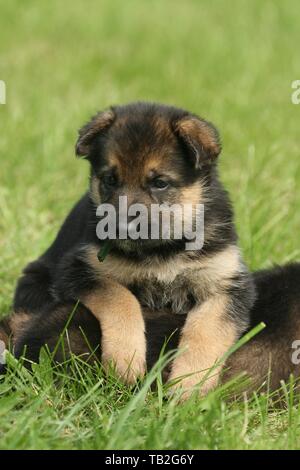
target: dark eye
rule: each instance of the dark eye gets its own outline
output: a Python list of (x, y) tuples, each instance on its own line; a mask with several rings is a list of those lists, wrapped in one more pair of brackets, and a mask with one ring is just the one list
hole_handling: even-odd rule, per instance
[(108, 187), (114, 187), (117, 185), (118, 181), (118, 180), (115, 174), (110, 173), (102, 176), (101, 180), (104, 185)]
[(170, 184), (166, 181), (160, 178), (156, 178), (150, 182), (151, 186), (151, 187), (155, 189), (162, 190), (166, 189), (169, 185)]

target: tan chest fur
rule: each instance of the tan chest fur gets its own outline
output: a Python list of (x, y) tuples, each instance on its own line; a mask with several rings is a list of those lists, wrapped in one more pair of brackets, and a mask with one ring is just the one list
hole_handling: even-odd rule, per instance
[(134, 289), (135, 294), (143, 305), (157, 310), (168, 307), (175, 313), (187, 313), (193, 303), (201, 301), (229, 286), (232, 279), (242, 268), (239, 251), (236, 246), (230, 246), (216, 254), (197, 259), (193, 259), (185, 253), (176, 256), (164, 262), (152, 258), (141, 263), (125, 259), (118, 258), (113, 255), (108, 255), (103, 263), (98, 262), (96, 248), (89, 248), (89, 263), (95, 271), (99, 273), (99, 278), (107, 277), (112, 278), (123, 285)]

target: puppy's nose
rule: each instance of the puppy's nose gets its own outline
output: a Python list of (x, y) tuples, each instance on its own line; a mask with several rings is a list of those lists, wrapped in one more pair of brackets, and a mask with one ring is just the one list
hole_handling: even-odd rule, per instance
[(137, 216), (129, 216), (128, 214), (127, 218), (123, 218), (123, 219), (117, 222), (117, 226), (118, 234), (121, 235), (125, 235), (123, 234), (130, 235), (130, 232), (136, 229), (137, 224), (135, 221), (135, 220)]

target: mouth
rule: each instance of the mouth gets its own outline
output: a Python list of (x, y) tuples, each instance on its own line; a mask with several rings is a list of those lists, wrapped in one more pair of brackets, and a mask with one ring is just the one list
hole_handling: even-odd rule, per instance
[(109, 241), (112, 247), (116, 247), (124, 251), (129, 251), (127, 252), (136, 251), (140, 251), (149, 248), (153, 249), (154, 248), (169, 244), (175, 243), (175, 240), (167, 239), (138, 239), (134, 240), (130, 238), (122, 239), (117, 238)]
[(142, 262), (148, 264), (150, 264), (157, 259), (166, 259), (170, 256), (174, 255), (174, 253), (181, 252), (185, 249), (185, 243), (181, 240), (132, 240), (128, 239), (124, 240), (115, 239), (115, 240), (110, 241), (112, 254), (119, 255), (123, 257), (129, 258), (136, 262)]

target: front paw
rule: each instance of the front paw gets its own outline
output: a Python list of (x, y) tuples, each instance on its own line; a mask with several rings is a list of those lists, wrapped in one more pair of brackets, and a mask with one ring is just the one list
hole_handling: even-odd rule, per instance
[(143, 338), (136, 338), (137, 342), (132, 342), (128, 340), (124, 342), (121, 341), (116, 344), (110, 341), (105, 341), (102, 345), (103, 350), (102, 357), (102, 365), (106, 371), (113, 370), (113, 371), (121, 381), (129, 385), (135, 384), (138, 379), (143, 377), (146, 371), (146, 354), (145, 339)]
[(196, 394), (202, 397), (206, 395), (217, 386), (219, 377), (219, 370), (213, 367), (205, 369), (203, 365), (197, 362), (193, 362), (192, 357), (184, 356), (180, 356), (174, 361), (168, 381), (170, 385), (170, 395), (177, 395), (180, 401), (185, 401), (193, 395)]
[(105, 369), (107, 370), (113, 367), (118, 377), (127, 384), (134, 384), (138, 378), (144, 375), (146, 368), (146, 350), (145, 327), (144, 321), (139, 303), (136, 297), (126, 288), (111, 279), (107, 279), (103, 287), (92, 292), (83, 298), (83, 303), (94, 315), (100, 323), (102, 337), (101, 341), (102, 351), (102, 363)]

